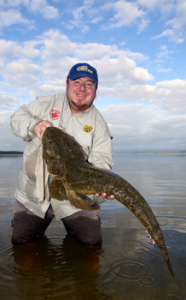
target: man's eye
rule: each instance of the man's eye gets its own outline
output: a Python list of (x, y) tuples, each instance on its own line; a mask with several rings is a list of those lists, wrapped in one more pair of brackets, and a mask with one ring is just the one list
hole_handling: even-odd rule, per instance
[(80, 83), (81, 82), (77, 80), (73, 82), (75, 82), (75, 84), (79, 85)]
[(87, 82), (86, 85), (87, 87), (91, 87), (93, 85), (91, 83)]

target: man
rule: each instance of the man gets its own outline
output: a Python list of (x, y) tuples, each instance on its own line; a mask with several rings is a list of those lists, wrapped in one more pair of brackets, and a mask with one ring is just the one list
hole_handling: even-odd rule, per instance
[(67, 77), (66, 90), (66, 94), (57, 94), (53, 96), (37, 97), (37, 99), (27, 105), (22, 105), (11, 117), (11, 125), (13, 133), (24, 140), (26, 144), (24, 152), (22, 168), (19, 175), (19, 183), (15, 193), (16, 200), (14, 208), (14, 212), (12, 244), (25, 244), (34, 241), (43, 236), (45, 231), (55, 215), (56, 219), (62, 220), (69, 236), (84, 244), (91, 245), (101, 244), (102, 240), (99, 214), (100, 206), (98, 202), (103, 202), (107, 198), (113, 201), (114, 195), (107, 196), (105, 193), (101, 195), (98, 194), (89, 196), (86, 201), (93, 206), (94, 210), (90, 211), (81, 210), (73, 207), (67, 199), (62, 202), (54, 199), (39, 201), (35, 195), (36, 187), (35, 169), (41, 134), (50, 126), (61, 128), (73, 136), (82, 146), (88, 158), (88, 161), (95, 166), (107, 169), (111, 169), (113, 164), (112, 157), (111, 133), (105, 121), (93, 104), (96, 94), (98, 82), (98, 78), (96, 69), (86, 63), (78, 63), (72, 67)]

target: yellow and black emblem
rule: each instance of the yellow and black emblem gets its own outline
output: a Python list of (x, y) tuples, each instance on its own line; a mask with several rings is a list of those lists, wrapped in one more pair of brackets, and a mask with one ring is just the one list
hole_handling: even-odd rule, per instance
[(93, 129), (93, 127), (89, 125), (84, 125), (83, 128), (83, 132), (88, 133), (90, 133)]

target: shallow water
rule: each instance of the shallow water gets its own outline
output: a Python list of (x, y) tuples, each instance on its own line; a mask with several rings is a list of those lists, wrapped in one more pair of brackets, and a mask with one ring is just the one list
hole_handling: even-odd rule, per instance
[(47, 238), (35, 243), (23, 246), (12, 246), (10, 242), (11, 236), (11, 230), (10, 226), (14, 201), (14, 192), (22, 159), (21, 157), (0, 157), (0, 212), (0, 299), (4, 300), (9, 299), (32, 299), (37, 300), (52, 299), (119, 299), (143, 299), (174, 300), (179, 299), (186, 300), (186, 262), (185, 258), (186, 248), (186, 186), (185, 182), (186, 176), (186, 156), (176, 155), (114, 155), (115, 166), (113, 170), (134, 185), (145, 198), (154, 212), (162, 229), (175, 275), (175, 280), (171, 276), (158, 247), (154, 245), (143, 227), (133, 214), (117, 201), (108, 201), (102, 205), (101, 214), (102, 223), (103, 243), (101, 247), (85, 247), (68, 238), (60, 221), (53, 221), (47, 230)]

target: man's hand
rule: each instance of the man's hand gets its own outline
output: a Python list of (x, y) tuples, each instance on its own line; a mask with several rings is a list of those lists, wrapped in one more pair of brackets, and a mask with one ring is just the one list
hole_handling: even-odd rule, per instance
[(52, 126), (51, 123), (50, 123), (47, 121), (43, 120), (43, 121), (38, 122), (34, 128), (34, 132), (36, 136), (40, 139), (41, 138), (41, 134), (45, 132), (43, 131), (45, 131), (47, 127), (51, 127)]
[(101, 195), (96, 193), (95, 195), (97, 196), (101, 196), (104, 200), (106, 198), (110, 200), (114, 200), (115, 196), (113, 195), (107, 196), (107, 194), (106, 193), (102, 193)]

